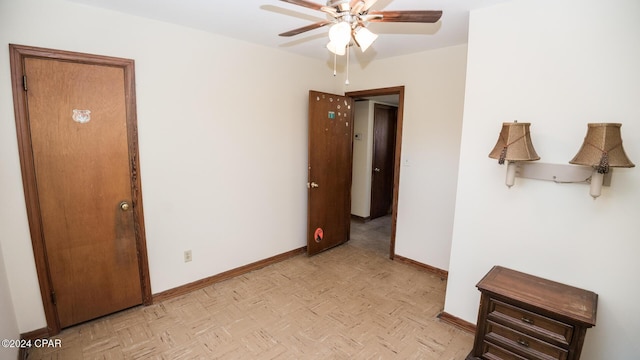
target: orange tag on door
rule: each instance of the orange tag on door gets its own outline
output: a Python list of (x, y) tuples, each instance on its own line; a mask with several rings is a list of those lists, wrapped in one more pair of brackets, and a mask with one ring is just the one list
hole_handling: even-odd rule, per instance
[(323, 232), (322, 228), (317, 228), (315, 231), (314, 236), (314, 240), (318, 243), (323, 240)]

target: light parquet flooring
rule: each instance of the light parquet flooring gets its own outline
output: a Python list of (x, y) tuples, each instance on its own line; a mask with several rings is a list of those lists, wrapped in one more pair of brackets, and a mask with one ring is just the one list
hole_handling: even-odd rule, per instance
[(28, 359), (298, 359), (464, 359), (472, 347), (473, 335), (441, 321), (436, 316), (443, 308), (446, 283), (436, 275), (409, 265), (389, 260), (389, 217), (364, 223), (352, 222), (352, 238), (348, 243), (312, 257), (301, 255), (175, 298), (146, 307), (137, 307), (64, 330), (56, 337), (63, 343), (60, 348), (30, 349)]

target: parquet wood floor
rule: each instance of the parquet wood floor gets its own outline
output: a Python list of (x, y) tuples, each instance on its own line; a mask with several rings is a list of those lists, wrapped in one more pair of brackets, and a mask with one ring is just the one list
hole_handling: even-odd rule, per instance
[(243, 359), (464, 359), (472, 347), (473, 335), (441, 321), (436, 316), (443, 308), (446, 282), (436, 275), (406, 264), (389, 260), (389, 218), (382, 218), (367, 223), (353, 222), (351, 239), (348, 243), (312, 257), (301, 255), (196, 291), (146, 307), (137, 307), (64, 330), (56, 337), (63, 343), (60, 348), (30, 349), (28, 359)]

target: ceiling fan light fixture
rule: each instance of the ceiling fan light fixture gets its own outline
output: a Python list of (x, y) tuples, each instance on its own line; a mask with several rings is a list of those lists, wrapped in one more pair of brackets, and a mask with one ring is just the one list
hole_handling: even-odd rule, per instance
[(339, 22), (331, 26), (329, 30), (329, 35), (330, 43), (334, 43), (336, 48), (343, 48), (347, 46), (351, 39), (351, 27), (349, 23), (345, 22)]
[(346, 45), (344, 46), (338, 46), (332, 41), (330, 41), (327, 45), (327, 49), (331, 52), (337, 55), (341, 55), (339, 56), (345, 55), (346, 51)]
[(377, 39), (378, 35), (363, 27), (360, 27), (354, 31), (354, 38), (356, 42), (364, 53), (373, 43)]

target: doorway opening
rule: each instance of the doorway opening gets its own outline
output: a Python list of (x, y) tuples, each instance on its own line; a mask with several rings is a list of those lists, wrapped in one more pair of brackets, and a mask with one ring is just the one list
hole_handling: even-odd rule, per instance
[[(397, 218), (398, 199), (404, 94), (404, 86), (348, 92), (345, 94), (356, 101), (354, 116), (354, 140), (352, 202), (351, 242), (358, 246), (362, 246), (380, 253), (388, 253), (390, 260), (395, 258), (395, 242)], [(380, 116), (390, 118), (394, 121), (379, 121), (376, 126), (374, 117)], [(376, 146), (383, 157), (376, 159)], [(385, 176), (389, 180), (385, 187), (384, 180)]]

